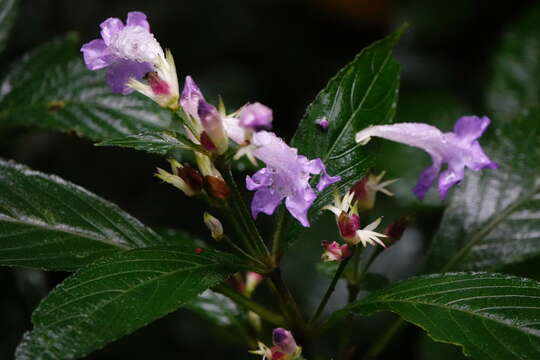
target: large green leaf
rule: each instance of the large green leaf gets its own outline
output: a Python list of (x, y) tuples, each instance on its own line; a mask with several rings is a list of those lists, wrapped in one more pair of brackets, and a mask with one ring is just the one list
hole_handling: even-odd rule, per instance
[(431, 272), (460, 269), (478, 269), (495, 270), (504, 265), (518, 263), (540, 255), (540, 109), (531, 110), (528, 116), (508, 124), (498, 130), (496, 134), (485, 148), (488, 155), (500, 165), (499, 169), (476, 172), (469, 171), (464, 181), (454, 190), (431, 248), (426, 269)]
[[(382, 124), (391, 122), (395, 113), (399, 86), (399, 65), (392, 56), (392, 49), (402, 34), (403, 28), (384, 39), (364, 49), (350, 63), (340, 70), (337, 74), (317, 96), (307, 110), (291, 142), (292, 146), (298, 148), (299, 153), (310, 158), (322, 158), (330, 175), (339, 175), (343, 179), (336, 185), (342, 192), (349, 189), (353, 183), (361, 178), (373, 164), (374, 153), (355, 143), (354, 137), (355, 133), (372, 124)], [(332, 193), (331, 189), (326, 189), (315, 201), (310, 212), (310, 220), (314, 220), (322, 207), (331, 201)], [(323, 131), (315, 122), (321, 118), (325, 118), (330, 122), (327, 131)], [(288, 220), (288, 224), (295, 230), (299, 230), (299, 225)], [(289, 234), (289, 241), (293, 237)]]
[(443, 275), (439, 274), (415, 278), (403, 281), (383, 290), (376, 292), (346, 308), (348, 311), (359, 314), (370, 314), (377, 311), (391, 311), (397, 313), (406, 320), (424, 328), (433, 339), (462, 346), (464, 353), (478, 360), (483, 359), (495, 360), (526, 359), (535, 360), (540, 358), (540, 283), (532, 280), (497, 274), (477, 273), (455, 273)]
[(76, 50), (79, 46), (72, 36), (42, 46), (24, 57), (19, 63), (15, 64), (0, 86), (0, 126), (33, 126), (64, 131), (71, 131), (94, 140), (100, 140), (153, 131), (169, 129), (173, 125), (173, 114), (139, 94), (123, 95), (113, 94), (106, 84), (104, 71), (92, 72), (84, 66), (80, 53)]
[(18, 0), (0, 0), (0, 52), (2, 52), (6, 45), (10, 31), (14, 23), (18, 6)]
[(101, 259), (77, 272), (62, 283), (43, 301), (35, 311), (32, 318), (34, 329), (25, 335), (16, 353), (16, 360), (42, 360), (75, 359), (80, 358), (129, 333), (175, 310), (194, 299), (204, 290), (221, 282), (237, 270), (240, 263), (230, 255), (209, 250), (199, 254), (178, 250), (173, 247), (137, 249), (125, 252), (119, 252), (105, 259)]
[[(402, 34), (402, 29), (362, 50), (353, 61), (340, 70), (337, 74), (317, 96), (308, 108), (291, 142), (292, 146), (298, 148), (299, 153), (310, 158), (321, 158), (326, 165), (328, 172), (332, 175), (338, 175), (343, 178), (338, 184), (339, 189), (347, 189), (365, 173), (373, 163), (373, 153), (358, 145), (354, 139), (355, 133), (370, 125), (388, 123), (392, 121), (396, 109), (399, 85), (399, 65), (392, 56), (392, 49)], [(313, 207), (313, 214), (329, 201), (332, 192), (328, 190), (318, 197)], [(329, 121), (328, 131), (322, 131), (315, 121), (324, 117)]]
[(540, 5), (535, 5), (526, 11), (525, 16), (511, 26), (504, 35), (495, 56), (492, 68), (492, 75), (487, 92), (487, 106), (498, 120), (510, 121), (517, 116), (522, 114), (530, 107), (540, 103), (540, 39), (538, 35), (540, 31)]
[(46, 175), (17, 164), (0, 160), (0, 265), (30, 266), (51, 269), (73, 270), (109, 252), (124, 249), (159, 245), (165, 242), (151, 230), (116, 206), (77, 186), (54, 176)]

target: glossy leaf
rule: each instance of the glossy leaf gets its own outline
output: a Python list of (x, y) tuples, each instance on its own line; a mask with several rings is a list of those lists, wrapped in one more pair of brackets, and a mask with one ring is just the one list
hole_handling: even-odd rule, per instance
[(130, 135), (123, 137), (105, 140), (95, 145), (100, 146), (115, 146), (131, 148), (161, 155), (168, 155), (175, 151), (183, 150), (197, 149), (201, 147), (194, 143), (182, 134), (178, 133), (164, 131), (162, 132), (155, 132)]
[(503, 265), (513, 264), (540, 256), (540, 109), (534, 109), (523, 119), (509, 123), (500, 129), (485, 148), (487, 154), (499, 164), (499, 169), (476, 172), (468, 171), (464, 182), (458, 185), (451, 197), (429, 255), (427, 266), (427, 271), (436, 272), (441, 270), (472, 269), (496, 270)]
[(537, 35), (540, 31), (540, 6), (536, 5), (527, 9), (523, 17), (510, 27), (506, 32), (496, 53), (492, 67), (492, 75), (487, 92), (487, 105), (496, 119), (503, 121), (511, 121), (516, 117), (525, 113), (526, 109), (540, 103), (540, 39)]
[(150, 229), (114, 205), (79, 187), (55, 176), (46, 175), (17, 164), (0, 160), (0, 265), (27, 266), (51, 269), (73, 270), (92, 261), (97, 258), (115, 250), (159, 245), (165, 242)]
[(209, 250), (199, 254), (178, 250), (173, 247), (138, 249), (117, 253), (106, 259), (102, 259), (80, 270), (62, 283), (43, 301), (35, 311), (32, 318), (34, 329), (25, 335), (16, 352), (16, 360), (33, 360), (78, 359), (131, 332), (175, 310), (196, 298), (202, 291), (223, 281), (234, 272), (238, 270), (239, 262), (234, 266), (235, 258), (230, 255)]
[(185, 306), (186, 307), (211, 322), (212, 324), (223, 327), (227, 327), (243, 334), (245, 325), (241, 318), (242, 318), (242, 314), (237, 304), (222, 294), (210, 290), (206, 290), (195, 299)]
[(540, 358), (540, 283), (532, 280), (497, 274), (477, 273), (454, 273), (443, 275), (439, 274), (414, 278), (400, 282), (383, 290), (375, 292), (347, 308), (350, 312), (367, 315), (379, 311), (391, 311), (397, 313), (406, 320), (423, 328), (435, 340), (463, 346), (463, 352), (477, 360), (487, 359), (491, 360), (528, 359), (532, 360)]
[[(404, 28), (362, 50), (350, 63), (340, 70), (337, 74), (317, 96), (308, 108), (291, 142), (292, 146), (298, 148), (299, 153), (309, 158), (322, 158), (330, 175), (339, 175), (343, 179), (335, 185), (343, 192), (347, 190), (373, 166), (374, 152), (355, 143), (354, 137), (355, 133), (370, 125), (388, 123), (392, 121), (396, 109), (399, 85), (399, 65), (392, 56), (393, 48), (403, 32)], [(328, 188), (316, 199), (310, 211), (310, 220), (314, 220), (319, 215), (320, 209), (332, 200), (332, 190)], [(315, 121), (325, 118), (330, 122), (327, 131), (323, 131)], [(299, 225), (288, 221), (294, 232), (299, 230)]]
[(0, 0), (0, 52), (2, 52), (6, 45), (10, 31), (14, 23), (17, 11), (18, 5), (18, 0)]
[(101, 140), (152, 131), (169, 129), (173, 123), (173, 116), (170, 111), (161, 108), (150, 100), (139, 94), (125, 96), (112, 93), (106, 84), (104, 71), (92, 72), (84, 66), (80, 53), (76, 50), (79, 46), (72, 36), (42, 46), (29, 54), (17, 63), (2, 82), (0, 102), (0, 126), (33, 126), (64, 131), (69, 131), (94, 140)]

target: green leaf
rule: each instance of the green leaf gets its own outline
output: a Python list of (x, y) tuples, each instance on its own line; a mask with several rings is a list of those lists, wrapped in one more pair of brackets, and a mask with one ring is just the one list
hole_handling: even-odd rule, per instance
[(233, 327), (242, 329), (244, 325), (241, 320), (240, 322), (241, 312), (236, 303), (235, 303), (227, 297), (223, 295), (210, 290), (207, 290), (195, 299), (185, 306), (186, 307), (210, 321), (212, 323), (219, 326)]
[(350, 312), (367, 315), (379, 311), (391, 311), (397, 313), (406, 320), (423, 328), (434, 340), (462, 346), (465, 354), (479, 360), (484, 359), (494, 360), (525, 359), (534, 360), (540, 358), (540, 283), (532, 280), (497, 274), (477, 273), (455, 273), (443, 275), (439, 274), (414, 278), (400, 282), (383, 290), (374, 293), (346, 308)]
[(64, 270), (72, 270), (88, 263), (99, 257), (115, 250), (159, 245), (165, 242), (151, 230), (116, 206), (77, 186), (55, 176), (46, 175), (17, 164), (0, 160), (0, 265), (40, 267), (45, 269)]
[(16, 14), (18, 9), (18, 0), (0, 0), (0, 52), (2, 52), (6, 45), (10, 31), (15, 21)]
[(540, 103), (540, 39), (538, 35), (540, 31), (540, 6), (536, 5), (529, 8), (521, 19), (511, 26), (504, 35), (495, 56), (492, 67), (492, 76), (486, 94), (487, 106), (498, 120), (509, 121), (522, 114), (530, 107)]
[(33, 126), (76, 133), (94, 140), (101, 140), (154, 131), (167, 130), (173, 126), (173, 113), (160, 107), (149, 99), (137, 93), (124, 96), (112, 93), (105, 80), (104, 71), (90, 71), (84, 66), (80, 53), (75, 50), (79, 47), (73, 37), (62, 40), (58, 40), (40, 47), (26, 56), (14, 66), (0, 86), (0, 126)]
[[(400, 66), (392, 56), (392, 49), (404, 31), (403, 27), (386, 38), (362, 50), (350, 63), (340, 70), (337, 74), (317, 96), (308, 108), (291, 142), (292, 146), (298, 148), (298, 153), (310, 158), (321, 158), (330, 174), (342, 176), (342, 180), (335, 185), (343, 192), (347, 190), (372, 167), (374, 160), (374, 153), (357, 144), (354, 139), (355, 133), (370, 125), (390, 123), (394, 116), (397, 104)], [(323, 206), (332, 201), (332, 189), (327, 189), (318, 196), (310, 210), (310, 221), (315, 220)], [(315, 121), (324, 117), (330, 122), (327, 131), (322, 131)], [(294, 222), (293, 231), (297, 231), (301, 228)], [(294, 236), (288, 235), (290, 243)], [(293, 222), (288, 220), (289, 227)]]
[(487, 154), (500, 165), (497, 170), (483, 170), (479, 172), (468, 171), (464, 181), (454, 189), (440, 226), (432, 245), (427, 264), (427, 270), (432, 272), (462, 269), (476, 269), (497, 270), (503, 265), (517, 263), (540, 256), (540, 109), (534, 109), (526, 117), (508, 124), (498, 130), (485, 149)]
[(192, 142), (185, 136), (179, 133), (166, 131), (154, 132), (131, 135), (123, 137), (111, 139), (107, 139), (95, 145), (98, 146), (113, 146), (126, 147), (166, 156), (175, 151), (184, 150), (195, 150), (200, 148), (200, 146)]
[(138, 249), (125, 252), (119, 252), (84, 268), (68, 278), (52, 292), (39, 306), (35, 311), (32, 318), (34, 329), (25, 335), (16, 352), (16, 360), (42, 360), (73, 359), (80, 358), (129, 333), (175, 310), (196, 298), (202, 291), (223, 281), (238, 269), (240, 262), (231, 255), (208, 250), (201, 254), (190, 253), (170, 247)]

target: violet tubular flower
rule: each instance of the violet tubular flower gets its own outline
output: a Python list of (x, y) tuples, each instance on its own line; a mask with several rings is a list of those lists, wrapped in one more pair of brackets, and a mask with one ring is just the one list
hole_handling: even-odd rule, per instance
[[(486, 155), (479, 144), (478, 139), (489, 125), (490, 121), (488, 117), (464, 116), (457, 120), (452, 132), (443, 133), (433, 126), (421, 123), (401, 123), (390, 125), (371, 126), (357, 133), (355, 137), (357, 143), (364, 145), (373, 137), (379, 137), (423, 149), (432, 157), (433, 164), (422, 172), (413, 191), (419, 199), (423, 199), (427, 191), (438, 177), (438, 189), (441, 199), (445, 198), (449, 189), (463, 179), (465, 166), (477, 172), (482, 169), (497, 169), (497, 164)], [(448, 168), (441, 172), (442, 164), (447, 164)]]
[(278, 205), (285, 199), (285, 205), (288, 210), (303, 226), (308, 227), (309, 223), (307, 213), (317, 196), (316, 192), (312, 189), (309, 183), (311, 175), (320, 174), (321, 178), (316, 188), (320, 191), (341, 179), (339, 176), (329, 176), (323, 163), (320, 159), (309, 160), (305, 157), (297, 154), (297, 149), (290, 147), (272, 132), (260, 131), (253, 135), (253, 155), (265, 163), (266, 167), (258, 171), (252, 176), (246, 176), (246, 186), (248, 190), (256, 191), (252, 201), (251, 207), (253, 218), (262, 212), (269, 215), (273, 214)]
[[(176, 108), (178, 97), (178, 84), (175, 65), (170, 52), (165, 53), (160, 45), (150, 31), (150, 27), (145, 14), (141, 12), (128, 12), (126, 24), (117, 18), (109, 18), (100, 24), (102, 38), (93, 40), (83, 45), (81, 49), (86, 65), (91, 71), (108, 68), (107, 79), (109, 86), (113, 92), (126, 95), (136, 90), (151, 98), (162, 106)], [(156, 74), (149, 79), (149, 85), (140, 81), (148, 74), (154, 72)]]

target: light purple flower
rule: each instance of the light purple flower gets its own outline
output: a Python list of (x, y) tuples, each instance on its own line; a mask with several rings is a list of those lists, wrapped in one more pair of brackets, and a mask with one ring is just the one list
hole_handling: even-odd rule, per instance
[(321, 159), (309, 160), (305, 157), (298, 154), (296, 149), (289, 146), (272, 132), (260, 131), (253, 135), (252, 141), (254, 148), (252, 152), (255, 157), (265, 163), (266, 167), (258, 171), (252, 176), (246, 176), (246, 186), (248, 190), (256, 191), (251, 204), (252, 215), (256, 217), (261, 212), (271, 215), (283, 199), (288, 210), (303, 226), (308, 227), (309, 223), (307, 213), (317, 196), (316, 192), (310, 187), (309, 180), (313, 174), (322, 174), (316, 189), (321, 192), (327, 186), (340, 180), (340, 176), (329, 176)]
[(96, 70), (108, 67), (107, 81), (113, 92), (125, 94), (130, 94), (134, 90), (126, 85), (129, 79), (133, 78), (139, 80), (143, 78), (145, 74), (153, 70), (164, 57), (163, 50), (150, 31), (150, 27), (146, 19), (146, 15), (141, 12), (129, 12), (125, 26), (120, 19), (110, 18), (101, 23), (101, 39), (95, 39), (83, 45), (81, 49), (86, 66), (91, 70)]
[(272, 110), (268, 107), (260, 103), (256, 102), (256, 103), (245, 105), (240, 112), (239, 117), (239, 123), (242, 127), (256, 131), (264, 129), (271, 129), (272, 117), (273, 117)]
[[(457, 120), (453, 132), (443, 133), (438, 129), (430, 125), (419, 123), (401, 123), (390, 125), (373, 126), (365, 129), (356, 134), (356, 141), (361, 144), (366, 144), (373, 136), (387, 139), (423, 149), (432, 157), (433, 164), (422, 172), (416, 186), (413, 190), (419, 199), (423, 198), (434, 181), (438, 176), (438, 188), (440, 197), (444, 199), (449, 189), (463, 179), (465, 166), (476, 171), (487, 168), (492, 169), (497, 168), (497, 164), (491, 160), (483, 151), (477, 139), (483, 134), (490, 122), (489, 117), (465, 116)], [(442, 164), (447, 164), (448, 168), (441, 172)]]

